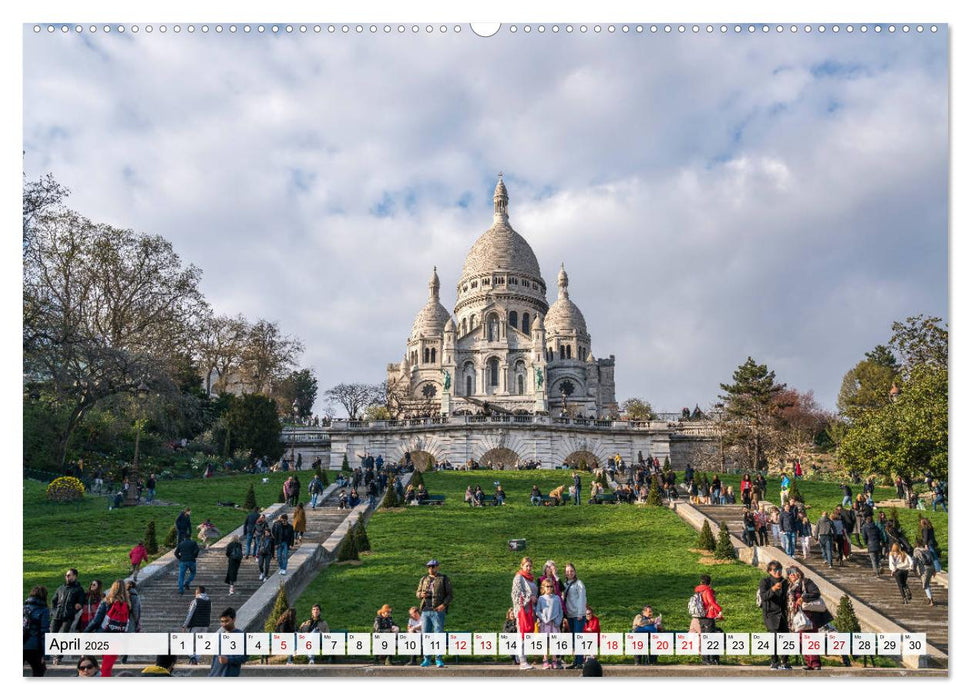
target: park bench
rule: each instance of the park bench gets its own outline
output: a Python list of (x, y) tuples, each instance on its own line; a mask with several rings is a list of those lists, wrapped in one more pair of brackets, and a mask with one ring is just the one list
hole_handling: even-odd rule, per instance
[[(557, 505), (556, 500), (549, 496), (543, 496), (540, 501), (540, 505), (545, 506), (553, 506)], [(560, 501), (559, 505), (564, 505), (566, 502), (566, 497), (562, 497)]]
[(618, 499), (616, 493), (610, 493), (608, 494), (599, 494), (591, 500), (592, 503), (597, 504), (618, 504)]
[(419, 501), (419, 505), (423, 506), (430, 505), (435, 505), (439, 506), (445, 503), (445, 495), (429, 495), (428, 497)]
[(495, 495), (485, 495), (482, 500), (482, 506), (493, 506), (497, 505)]

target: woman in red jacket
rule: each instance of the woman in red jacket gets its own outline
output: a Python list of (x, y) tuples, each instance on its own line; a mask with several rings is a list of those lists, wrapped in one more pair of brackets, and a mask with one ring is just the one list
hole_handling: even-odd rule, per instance
[(594, 613), (591, 607), (587, 605), (585, 612), (585, 623), (583, 629), (583, 633), (593, 633), (600, 634), (601, 632), (599, 618)]
[[(691, 631), (697, 631), (701, 633), (711, 633), (716, 632), (715, 621), (723, 618), (722, 609), (717, 602), (714, 591), (711, 587), (711, 577), (702, 573), (699, 584), (694, 590), (694, 594), (700, 594), (703, 611), (703, 616), (693, 617)], [(717, 655), (703, 655), (702, 660), (705, 665), (717, 665), (719, 660)], [(697, 620), (697, 630), (693, 629)]]

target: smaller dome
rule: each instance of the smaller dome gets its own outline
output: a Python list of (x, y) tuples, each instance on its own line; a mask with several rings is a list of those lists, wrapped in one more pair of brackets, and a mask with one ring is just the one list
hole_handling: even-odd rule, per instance
[(452, 319), (450, 315), (444, 327), (445, 332), (456, 332), (456, 325), (453, 319)]
[(587, 332), (585, 320), (578, 307), (569, 299), (568, 284), (568, 277), (562, 264), (558, 279), (559, 294), (557, 299), (550, 307), (545, 318), (545, 327), (547, 334), (554, 335), (558, 331), (563, 332), (576, 331), (579, 335), (586, 336)]
[(446, 323), (451, 320), (451, 316), (439, 300), (440, 283), (437, 273), (437, 268), (433, 268), (433, 273), (428, 283), (429, 291), (429, 300), (415, 318), (410, 338), (414, 339), (420, 337), (440, 337), (444, 330)]
[(543, 327), (541, 321), (540, 317), (537, 313), (531, 325), (531, 331), (538, 331)]

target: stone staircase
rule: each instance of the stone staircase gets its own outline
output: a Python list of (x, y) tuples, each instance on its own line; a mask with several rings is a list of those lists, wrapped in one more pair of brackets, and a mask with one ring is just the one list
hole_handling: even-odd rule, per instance
[[(874, 576), (866, 551), (854, 546), (849, 557), (842, 566), (827, 567), (818, 545), (812, 541), (809, 559), (803, 559), (798, 543), (795, 556), (808, 576), (825, 579), (849, 593), (907, 630), (926, 633), (928, 643), (948, 654), (948, 588), (938, 585), (933, 580), (931, 586), (936, 606), (929, 606), (918, 579), (912, 573), (908, 583), (914, 597), (910, 604), (903, 604), (896, 584), (886, 568), (885, 558), (883, 575), (878, 578)], [(695, 505), (696, 509), (716, 522), (725, 521), (730, 533), (741, 539), (743, 506), (735, 505)]]
[[(212, 602), (212, 616), (209, 631), (216, 631), (219, 627), (218, 618), (221, 611), (230, 606), (238, 609), (263, 585), (259, 580), (256, 558), (244, 559), (240, 567), (234, 595), (230, 596), (228, 585), (224, 582), (227, 566), (224, 539), (201, 552), (198, 559), (196, 577), (183, 595), (178, 594), (178, 566), (138, 587), (142, 606), (141, 622), (142, 632), (179, 632), (193, 597), (195, 585), (203, 585)], [(326, 540), (347, 515), (349, 511), (337, 509), (336, 490), (316, 511), (306, 506), (307, 528), (302, 544), (291, 550), (291, 556), (302, 547), (313, 546)], [(275, 557), (271, 565), (271, 586), (277, 575), (277, 563)], [(292, 519), (292, 508), (281, 510)], [(245, 518), (245, 511), (240, 511), (240, 526)]]

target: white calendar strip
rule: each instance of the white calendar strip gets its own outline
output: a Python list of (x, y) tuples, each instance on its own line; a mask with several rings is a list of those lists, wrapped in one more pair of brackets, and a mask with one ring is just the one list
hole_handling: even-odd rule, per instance
[(670, 656), (727, 655), (731, 656), (808, 655), (846, 655), (921, 656), (927, 653), (926, 633), (742, 633), (738, 632), (697, 634), (688, 632), (575, 634), (565, 633), (484, 633), (462, 632), (426, 634), (318, 633), (215, 633), (120, 633), (104, 634), (50, 633), (45, 636), (45, 653), (52, 656), (71, 655), (191, 655), (212, 656), (218, 654), (258, 656), (281, 655), (338, 656), (509, 656), (549, 654), (615, 657), (649, 655)]

